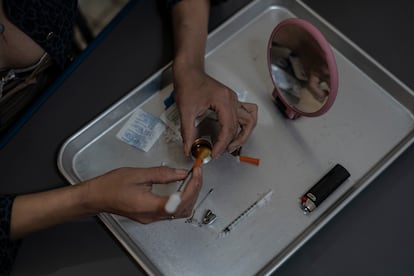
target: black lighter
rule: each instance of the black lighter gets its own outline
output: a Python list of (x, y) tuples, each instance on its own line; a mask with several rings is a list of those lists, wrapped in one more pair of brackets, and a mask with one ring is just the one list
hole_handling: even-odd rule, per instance
[(301, 197), (301, 208), (307, 213), (312, 212), (320, 204), (337, 188), (351, 175), (344, 167), (339, 164), (337, 164), (324, 176), (312, 187)]

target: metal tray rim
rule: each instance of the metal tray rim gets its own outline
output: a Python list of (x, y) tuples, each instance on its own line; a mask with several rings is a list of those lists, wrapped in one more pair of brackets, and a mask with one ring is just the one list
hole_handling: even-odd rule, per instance
[[(407, 149), (414, 141), (414, 131), (411, 131), (400, 143), (387, 154), (388, 157), (380, 160), (373, 172), (366, 173), (367, 179), (359, 180), (356, 184), (349, 188), (350, 191), (341, 196), (331, 207), (322, 214), (318, 222), (305, 229), (301, 236), (296, 239), (285, 249), (272, 259), (258, 274), (264, 274), (269, 275), (275, 271), (292, 255), (338, 213), (363, 190), (387, 167)], [(169, 63), (141, 84), (139, 85), (111, 107), (89, 123), (78, 132), (66, 140), (59, 151), (57, 163), (59, 170), (69, 182), (73, 185), (79, 182), (79, 179), (66, 170), (63, 159), (70, 144), (90, 128), (129, 98), (129, 96), (139, 90), (155, 78), (161, 75), (170, 68), (172, 63)], [(136, 250), (124, 239), (129, 239), (128, 234), (124, 232), (110, 214), (100, 214), (99, 217), (115, 236), (147, 273), (152, 274), (160, 274), (157, 268), (141, 254), (137, 254)], [(413, 90), (411, 89), (374, 59), (312, 10), (310, 7), (299, 0), (295, 0), (298, 4), (303, 6), (307, 11), (312, 13), (333, 31), (351, 46), (404, 90), (414, 96)], [(256, 4), (261, 0), (256, 0), (251, 3), (238, 12), (211, 33), (208, 38), (212, 37), (228, 24), (235, 18)], [(268, 2), (272, 4), (281, 1), (269, 0)], [(406, 108), (407, 112), (414, 118), (413, 113)]]

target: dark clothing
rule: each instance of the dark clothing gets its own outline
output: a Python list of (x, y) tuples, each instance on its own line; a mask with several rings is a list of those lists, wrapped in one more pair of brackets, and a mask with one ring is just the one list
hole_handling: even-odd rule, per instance
[(77, 0), (4, 0), (6, 14), (9, 20), (30, 37), (45, 50), (60, 67), (64, 68), (69, 62), (73, 36), (73, 29), (76, 17), (77, 9)]
[(68, 66), (72, 59), (73, 33), (75, 21), (77, 14), (77, 0), (3, 0), (3, 7), (7, 18), (22, 31), (44, 49), (47, 54), (42, 57), (37, 63), (37, 65), (32, 65), (25, 68), (3, 68), (0, 72), (0, 137), (7, 132), (26, 111), (29, 106), (43, 93), (50, 84), (60, 73), (64, 69)]
[[(9, 20), (21, 30), (35, 41), (38, 45), (42, 47), (59, 67), (63, 70), (70, 62), (73, 33), (77, 11), (77, 0), (4, 0), (4, 10)], [(10, 226), (12, 206), (15, 196), (13, 195), (0, 195), (0, 275), (9, 275), (18, 249), (19, 242), (10, 241)], [(0, 116), (0, 126), (2, 126), (2, 119), (5, 120), (5, 116)]]
[[(41, 46), (62, 70), (70, 61), (70, 52), (72, 44), (73, 32), (77, 10), (77, 0), (4, 0), (5, 11), (10, 21), (12, 22)], [(10, 240), (10, 226), (12, 206), (15, 196), (13, 195), (0, 195), (0, 275), (9, 275), (16, 255), (19, 242), (14, 242)], [(169, 7), (179, 1), (176, 0), (166, 0)], [(212, 0), (211, 3), (221, 2), (225, 2), (222, 0)]]
[(0, 275), (8, 275), (10, 272), (18, 249), (19, 241), (10, 241), (10, 225), (12, 205), (15, 197), (14, 195), (0, 195)]

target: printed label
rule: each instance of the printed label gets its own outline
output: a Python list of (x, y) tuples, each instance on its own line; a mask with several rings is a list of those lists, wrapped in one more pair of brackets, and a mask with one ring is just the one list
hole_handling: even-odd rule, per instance
[(117, 134), (116, 137), (128, 144), (133, 146), (146, 152), (148, 152), (160, 136), (165, 129), (165, 126), (161, 120), (157, 117), (151, 114), (140, 109), (137, 109), (127, 121)]

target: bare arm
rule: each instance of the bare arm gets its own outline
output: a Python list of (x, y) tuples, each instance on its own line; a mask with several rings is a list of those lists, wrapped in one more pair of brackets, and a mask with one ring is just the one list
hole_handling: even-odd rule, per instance
[(175, 48), (174, 67), (179, 74), (179, 70), (194, 69), (204, 71), (204, 56), (208, 29), (209, 5), (209, 0), (183, 0), (176, 4), (173, 9), (174, 46)]
[(247, 139), (255, 127), (257, 119), (257, 105), (249, 104), (242, 108), (242, 104), (238, 101), (237, 96), (232, 90), (206, 74), (204, 70), (204, 58), (208, 28), (209, 0), (182, 0), (175, 5), (172, 12), (173, 16), (174, 41), (175, 51), (173, 67), (175, 92), (175, 98), (180, 110), (182, 127), (182, 135), (184, 143), (184, 152), (188, 155), (191, 144), (196, 137), (194, 122), (197, 117), (202, 115), (209, 109), (214, 110), (217, 114), (220, 126), (220, 131), (211, 156), (216, 157), (226, 149), (231, 152), (241, 146)]
[(10, 234), (12, 239), (18, 239), (32, 232), (58, 224), (79, 217), (95, 213), (93, 209), (88, 206), (86, 196), (85, 185), (80, 185), (78, 186), (70, 186), (50, 191), (25, 195), (17, 196), (13, 204), (11, 220), (11, 229)]
[[(128, 217), (141, 223), (148, 223), (167, 218), (171, 216), (165, 212), (164, 207), (168, 197), (157, 196), (151, 192), (152, 184), (157, 183), (164, 184), (183, 179), (188, 171), (164, 167), (155, 167), (153, 168), (121, 168), (77, 185), (57, 189), (39, 193), (17, 196), (12, 208), (10, 235), (13, 240), (21, 238), (32, 232), (43, 229), (75, 219), (86, 216), (94, 215), (101, 212), (108, 212)], [(192, 179), (183, 192), (182, 201), (174, 216), (178, 218), (189, 216), (196, 200), (201, 186), (201, 169), (197, 168), (193, 173)]]

